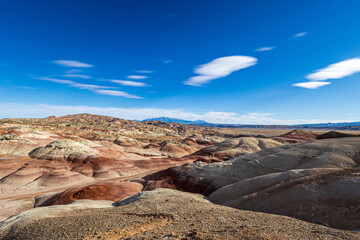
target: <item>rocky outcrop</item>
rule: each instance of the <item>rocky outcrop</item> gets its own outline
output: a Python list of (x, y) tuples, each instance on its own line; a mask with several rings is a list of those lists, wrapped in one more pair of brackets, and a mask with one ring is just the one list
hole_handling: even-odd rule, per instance
[(9, 141), (7, 142), (13, 141), (24, 142), (28, 142), (26, 141), (18, 136), (18, 135), (10, 133), (6, 134), (4, 134), (0, 136), (0, 141)]
[(44, 147), (42, 147), (35, 149), (29, 153), (30, 157), (35, 159), (54, 160), (75, 161), (79, 161), (96, 156), (97, 151), (90, 147), (93, 146), (93, 143), (89, 141), (81, 142), (83, 143), (68, 139), (61, 139), (50, 143)]

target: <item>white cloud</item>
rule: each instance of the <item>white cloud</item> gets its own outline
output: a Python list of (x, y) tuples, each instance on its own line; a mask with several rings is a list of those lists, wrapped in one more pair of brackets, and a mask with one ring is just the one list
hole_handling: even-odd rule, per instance
[(360, 59), (358, 56), (357, 58), (353, 58), (338, 62), (338, 63), (331, 64), (324, 68), (317, 70), (310, 74), (306, 75), (306, 78), (310, 80), (309, 82), (305, 82), (297, 83), (293, 84), (293, 86), (306, 88), (311, 89), (315, 89), (331, 84), (331, 82), (321, 82), (330, 79), (340, 79), (354, 74), (360, 72)]
[(106, 88), (104, 89), (112, 88), (114, 87), (104, 86), (95, 85), (87, 84), (78, 83), (74, 83), (70, 85), (73, 87), (75, 87), (81, 89), (93, 90), (96, 89), (101, 89)]
[(196, 76), (189, 78), (186, 82), (185, 80), (184, 84), (194, 86), (201, 86), (219, 77), (215, 76), (199, 75), (201, 76)]
[(299, 87), (310, 89), (316, 89), (324, 86), (329, 85), (332, 83), (330, 82), (300, 82), (302, 83), (298, 83), (292, 84), (294, 85), (292, 86)]
[(174, 60), (170, 60), (166, 59), (168, 60), (163, 60), (162, 63), (165, 64), (172, 63), (173, 61)]
[(136, 75), (129, 75), (131, 76), (127, 76), (127, 78), (132, 79), (144, 79), (148, 78), (148, 76)]
[(114, 96), (119, 96), (129, 98), (139, 99), (143, 99), (142, 97), (130, 94), (126, 92), (121, 91), (109, 90), (104, 90), (100, 89), (98, 90), (94, 90), (94, 92), (98, 93), (98, 94)]
[(317, 70), (313, 73), (306, 76), (307, 79), (318, 81), (330, 79), (338, 79), (346, 77), (354, 74), (358, 72), (360, 72), (360, 58), (354, 58), (346, 60), (333, 64), (329, 65), (326, 67), (322, 69)]
[(64, 77), (79, 78), (88, 79), (92, 78), (91, 77), (87, 75), (77, 74), (67, 74), (62, 76)]
[(87, 113), (103, 115), (108, 115), (124, 119), (141, 120), (148, 118), (161, 117), (163, 116), (188, 120), (203, 120), (212, 123), (239, 124), (282, 124), (303, 124), (310, 123), (333, 122), (342, 122), (351, 121), (354, 119), (340, 120), (318, 119), (304, 119), (282, 120), (272, 118), (272, 113), (254, 113), (239, 114), (232, 112), (218, 112), (214, 111), (202, 112), (194, 112), (183, 109), (148, 108), (127, 108), (105, 107), (81, 106), (65, 106), (57, 105), (35, 104), (0, 103), (0, 118), (21, 117), (46, 117), (52, 115), (62, 116), (70, 114)]
[(36, 78), (34, 79), (49, 81), (57, 83), (63, 84), (80, 89), (84, 89), (89, 90), (96, 93), (104, 95), (119, 96), (129, 98), (143, 99), (144, 98), (134, 95), (130, 94), (126, 92), (121, 91), (109, 90), (104, 90), (106, 89), (113, 88), (113, 87), (88, 84), (83, 84), (68, 80), (63, 80), (45, 77), (39, 77), (41, 78)]
[(273, 47), (262, 47), (255, 50), (255, 51), (259, 52), (270, 51), (275, 49), (277, 47), (271, 46)]
[(247, 56), (226, 56), (228, 57), (223, 57), (215, 59), (209, 63), (198, 66), (193, 72), (201, 76), (195, 76), (190, 78), (184, 82), (184, 84), (194, 86), (200, 86), (207, 83), (212, 80), (215, 79), (228, 76), (233, 72), (255, 65), (257, 63), (257, 59), (253, 57)]
[(305, 37), (308, 33), (309, 32), (304, 31), (306, 32), (301, 32), (294, 35), (293, 34), (293, 38)]
[(57, 60), (52, 62), (56, 63), (54, 64), (62, 65), (68, 67), (84, 67), (86, 68), (93, 67), (95, 66), (90, 64), (79, 62), (80, 61), (70, 60)]
[(94, 89), (99, 89), (106, 88), (104, 89), (112, 88), (114, 87), (104, 86), (97, 85), (85, 84), (79, 83), (69, 80), (65, 80), (52, 78), (46, 77), (41, 77), (39, 78), (35, 78), (35, 79), (48, 81), (57, 83), (64, 84), (69, 86), (74, 87), (81, 89), (93, 90)]
[(143, 73), (148, 74), (153, 73), (153, 71), (149, 70), (139, 70), (135, 72), (139, 73)]
[(54, 79), (56, 78), (43, 77), (36, 77), (35, 79), (48, 81), (62, 84), (66, 84), (70, 85), (76, 82), (70, 80)]
[(111, 80), (108, 81), (119, 84), (125, 86), (143, 87), (149, 86), (148, 84), (141, 82), (130, 81), (124, 80), (118, 80), (115, 79)]

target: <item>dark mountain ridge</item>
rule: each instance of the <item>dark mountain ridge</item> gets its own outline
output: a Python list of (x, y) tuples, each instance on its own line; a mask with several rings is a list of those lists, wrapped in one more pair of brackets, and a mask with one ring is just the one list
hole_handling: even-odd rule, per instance
[(195, 121), (179, 119), (175, 118), (161, 117), (157, 117), (159, 118), (149, 118), (142, 121), (158, 121), (172, 123), (188, 124), (203, 125), (210, 124), (205, 121), (201, 120), (195, 120)]

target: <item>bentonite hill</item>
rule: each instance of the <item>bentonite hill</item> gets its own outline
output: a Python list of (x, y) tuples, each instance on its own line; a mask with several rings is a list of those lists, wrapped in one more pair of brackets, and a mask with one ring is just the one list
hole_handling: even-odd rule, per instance
[(264, 131), (260, 137), (259, 130), (238, 130), (204, 127), (154, 121), (146, 122), (131, 121), (110, 117), (86, 114), (62, 116), (42, 119), (5, 119), (0, 121), (0, 219), (0, 239), (145, 239), (149, 238), (164, 239), (359, 239), (360, 235), (356, 230), (360, 229), (360, 193), (358, 189), (360, 182), (360, 136), (336, 132), (314, 132), (301, 130), (287, 131), (280, 130)]

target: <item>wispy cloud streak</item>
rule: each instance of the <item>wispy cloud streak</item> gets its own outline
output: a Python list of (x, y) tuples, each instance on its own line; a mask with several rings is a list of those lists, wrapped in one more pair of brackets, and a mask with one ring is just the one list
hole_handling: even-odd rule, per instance
[(56, 60), (54, 61), (53, 62), (53, 63), (64, 66), (69, 67), (73, 67), (86, 68), (93, 67), (95, 66), (87, 63), (80, 62), (75, 60)]
[(142, 82), (138, 82), (132, 81), (124, 80), (110, 79), (112, 80), (108, 80), (108, 81), (119, 84), (123, 86), (129, 86), (138, 87), (142, 87), (151, 86), (147, 84)]
[(91, 76), (79, 74), (67, 74), (62, 76), (64, 77), (77, 78), (90, 79), (91, 77)]
[(257, 52), (262, 52), (274, 50), (276, 47), (274, 46), (270, 47), (262, 47), (255, 50)]
[(296, 34), (291, 37), (293, 38), (297, 38), (304, 37), (309, 34), (307, 33), (309, 32), (303, 31), (305, 32), (301, 32)]
[(141, 97), (136, 95), (130, 94), (126, 92), (122, 91), (108, 90), (104, 90), (100, 89), (98, 90), (94, 90), (94, 92), (100, 94), (104, 95), (117, 96), (129, 98), (138, 99), (144, 99)]
[(65, 80), (52, 78), (46, 77), (39, 77), (35, 79), (42, 80), (58, 83), (63, 84), (73, 87), (75, 87), (81, 89), (86, 89), (91, 90), (95, 89), (108, 88), (114, 88), (112, 87), (106, 86), (94, 85), (88, 84), (84, 84), (76, 82), (69, 80)]
[(126, 77), (129, 79), (139, 79), (137, 80), (141, 79), (145, 79), (149, 77), (148, 76), (136, 75), (130, 75)]
[(92, 92), (104, 95), (117, 96), (129, 98), (143, 99), (141, 97), (121, 91), (109, 90), (107, 90), (115, 87), (113, 87), (96, 85), (79, 83), (69, 80), (65, 80), (52, 78), (46, 77), (36, 77), (35, 79), (53, 82), (66, 85), (70, 87), (74, 87), (80, 89), (84, 89), (92, 91)]

